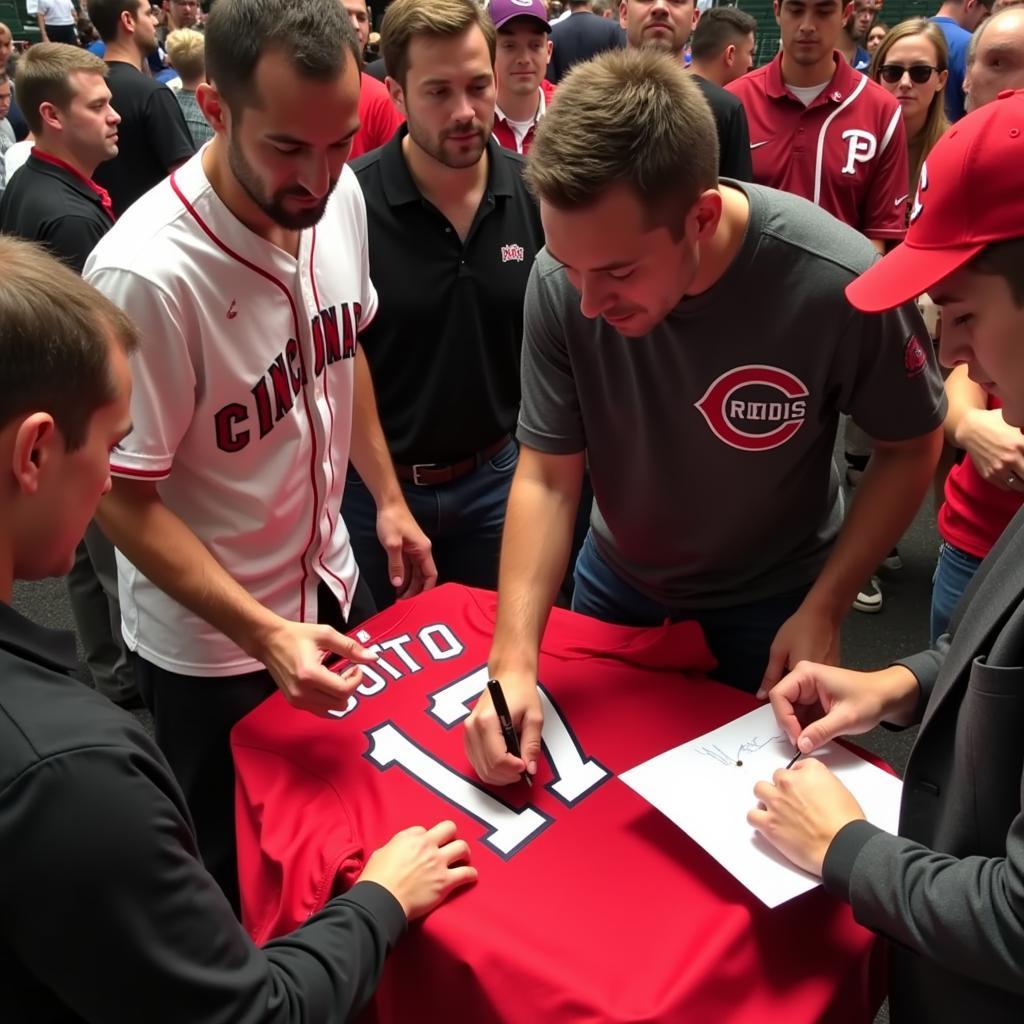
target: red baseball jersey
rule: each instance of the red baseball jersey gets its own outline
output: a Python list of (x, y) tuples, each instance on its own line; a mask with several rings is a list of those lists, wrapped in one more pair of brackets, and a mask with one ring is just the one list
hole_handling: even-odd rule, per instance
[(244, 922), (257, 942), (289, 931), (354, 881), (370, 852), (404, 827), (452, 818), (469, 844), (480, 879), (416, 925), (390, 957), (367, 1019), (392, 1024), (435, 1022), (680, 1022), (830, 1022), (870, 1020), (880, 1000), (873, 936), (854, 922), (849, 908), (819, 889), (770, 911), (700, 848), (615, 776), (639, 762), (752, 709), (753, 698), (704, 678), (713, 661), (694, 622), (654, 629), (621, 628), (555, 609), (545, 635), (539, 672), (544, 708), (544, 757), (534, 786), (486, 787), (478, 781), (464, 753), (462, 723), (487, 682), (486, 660), (497, 606), (494, 595), (448, 584), (378, 615), (355, 633), (380, 654), (380, 663), (336, 720), (295, 711), (277, 694), (236, 725), (232, 740), (237, 772), (238, 839)]
[(833, 77), (820, 95), (807, 106), (788, 89), (781, 75), (781, 56), (726, 86), (742, 101), (749, 124), (751, 153), (755, 182), (805, 197), (872, 239), (901, 240), (905, 235), (909, 171), (906, 140), (901, 109), (893, 96), (852, 67), (837, 52)]

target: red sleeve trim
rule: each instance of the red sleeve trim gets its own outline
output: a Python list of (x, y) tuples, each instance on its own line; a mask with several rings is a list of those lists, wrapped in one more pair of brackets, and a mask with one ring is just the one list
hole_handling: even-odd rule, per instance
[(121, 466), (115, 464), (111, 461), (110, 468), (111, 474), (121, 477), (127, 477), (141, 479), (151, 479), (155, 480), (168, 478), (169, 474), (169, 470), (144, 470)]

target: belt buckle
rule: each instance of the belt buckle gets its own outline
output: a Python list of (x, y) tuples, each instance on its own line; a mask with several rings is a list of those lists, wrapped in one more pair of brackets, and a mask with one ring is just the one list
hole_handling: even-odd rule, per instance
[(420, 479), (419, 474), (421, 470), (429, 470), (436, 469), (438, 465), (437, 463), (412, 464), (413, 483), (418, 486), (431, 486)]

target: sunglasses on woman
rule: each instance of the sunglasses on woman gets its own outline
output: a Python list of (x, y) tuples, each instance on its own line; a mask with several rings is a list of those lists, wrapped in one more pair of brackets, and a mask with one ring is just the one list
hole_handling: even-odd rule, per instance
[(888, 63), (882, 65), (879, 70), (881, 79), (887, 83), (892, 84), (898, 83), (902, 78), (904, 73), (908, 73), (912, 82), (916, 84), (923, 84), (929, 80), (933, 72), (938, 72), (942, 69), (937, 67), (923, 64), (918, 64), (907, 66), (899, 64)]

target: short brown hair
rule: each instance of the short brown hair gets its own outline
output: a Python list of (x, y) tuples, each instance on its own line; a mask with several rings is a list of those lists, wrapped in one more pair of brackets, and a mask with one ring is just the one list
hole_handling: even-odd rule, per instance
[(1024, 238), (1017, 238), (990, 244), (969, 263), (968, 269), (975, 273), (1002, 277), (1007, 283), (1014, 301), (1018, 308), (1024, 308)]
[(140, 14), (141, 0), (89, 0), (88, 7), (88, 14), (101, 39), (108, 43), (116, 41), (120, 30), (121, 16), (126, 13), (130, 14), (134, 23)]
[(488, 14), (472, 0), (394, 0), (387, 9), (381, 27), (381, 49), (387, 74), (398, 81), (404, 88), (408, 69), (408, 48), (413, 39), (420, 36), (447, 38), (460, 36), (474, 26), (479, 27), (486, 39), (493, 66), (496, 49), (496, 30)]
[(717, 59), (728, 45), (735, 45), (737, 41), (757, 32), (757, 21), (753, 16), (735, 7), (725, 6), (708, 9), (702, 14), (691, 36), (691, 54), (694, 59), (700, 61), (709, 61)]
[(340, 2), (333, 0), (218, 0), (211, 9), (205, 32), (205, 56), (207, 77), (235, 115), (249, 106), (258, 106), (262, 101), (254, 85), (257, 65), (264, 54), (275, 50), (286, 56), (295, 72), (302, 77), (320, 82), (332, 81), (347, 69), (349, 57), (359, 66), (361, 58), (357, 37)]
[(45, 102), (65, 111), (75, 96), (75, 88), (70, 79), (72, 73), (79, 72), (107, 75), (108, 67), (105, 61), (86, 50), (64, 43), (38, 43), (28, 49), (18, 61), (15, 79), (15, 86), (19, 105), (30, 130), (36, 136), (42, 131), (43, 123), (39, 108)]
[(0, 234), (0, 321), (0, 427), (34, 411), (51, 413), (69, 451), (79, 448), (85, 441), (93, 414), (116, 397), (108, 359), (111, 334), (128, 354), (138, 346), (138, 332), (125, 313), (39, 245)]
[(589, 207), (614, 185), (627, 184), (655, 217), (661, 218), (667, 204), (671, 220), (680, 206), (690, 207), (704, 190), (716, 187), (718, 175), (718, 141), (715, 123), (709, 106), (677, 57), (649, 48), (607, 51), (590, 61), (577, 65), (562, 81), (549, 111), (539, 124), (525, 172), (525, 183), (538, 198), (561, 210)]
[(192, 29), (184, 28), (170, 32), (166, 37), (165, 48), (170, 65), (184, 79), (192, 80), (205, 74), (205, 42), (202, 34)]

